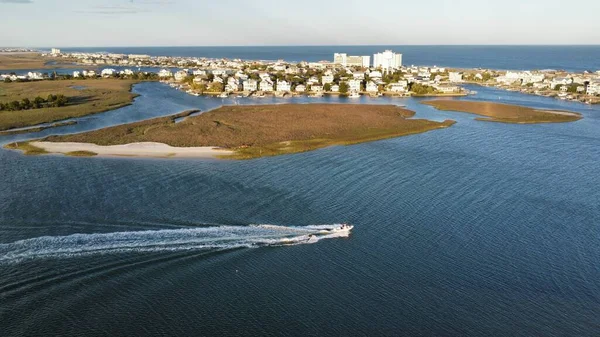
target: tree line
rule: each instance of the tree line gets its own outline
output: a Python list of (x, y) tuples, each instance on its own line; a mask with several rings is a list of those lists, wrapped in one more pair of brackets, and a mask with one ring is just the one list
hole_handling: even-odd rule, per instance
[(68, 98), (64, 95), (60, 94), (56, 95), (51, 94), (45, 99), (39, 96), (36, 97), (32, 100), (25, 98), (20, 101), (15, 100), (7, 103), (0, 102), (0, 111), (16, 111), (37, 109), (41, 108), (60, 107), (65, 106), (68, 102)]

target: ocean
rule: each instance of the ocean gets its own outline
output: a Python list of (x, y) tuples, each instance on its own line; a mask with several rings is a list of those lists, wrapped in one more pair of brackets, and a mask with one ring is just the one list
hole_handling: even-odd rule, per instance
[(483, 68), (509, 70), (537, 70), (552, 69), (579, 72), (600, 70), (600, 45), (592, 45), (588, 46), (274, 46), (252, 47), (111, 47), (89, 48), (60, 48), (65, 52), (101, 52), (131, 54), (145, 54), (153, 56), (171, 56), (221, 58), (255, 60), (283, 60), (291, 62), (297, 62), (302, 61), (313, 62), (324, 60), (333, 61), (333, 53), (347, 53), (351, 55), (367, 55), (373, 57), (373, 54), (389, 49), (403, 54), (403, 64), (408, 65), (418, 65), (466, 68)]
[[(413, 98), (400, 99), (363, 97), (354, 103), (399, 104), (416, 111), (416, 118), (458, 121), (453, 127), (422, 134), (350, 146), (332, 147), (305, 153), (244, 161), (24, 156), (14, 151), (0, 150), (0, 322), (1, 336), (296, 336), (319, 335), (356, 336), (597, 336), (600, 325), (600, 171), (600, 108), (490, 88), (468, 87), (479, 92), (468, 99), (498, 101), (541, 108), (574, 110), (583, 114), (584, 120), (565, 124), (514, 125), (476, 121), (472, 114), (438, 111)], [(1, 144), (47, 135), (79, 132), (198, 108), (204, 111), (226, 104), (349, 102), (343, 98), (225, 99), (190, 96), (159, 83), (142, 83), (133, 88), (140, 95), (131, 106), (79, 119), (79, 124), (28, 134), (0, 137)], [(315, 243), (298, 242), (297, 238), (316, 231), (312, 226), (332, 226), (346, 221), (356, 226), (349, 237), (325, 238)]]

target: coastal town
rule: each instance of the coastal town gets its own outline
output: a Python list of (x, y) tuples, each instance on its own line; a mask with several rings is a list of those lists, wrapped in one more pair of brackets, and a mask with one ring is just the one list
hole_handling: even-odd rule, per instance
[(222, 97), (233, 95), (240, 97), (263, 97), (270, 95), (281, 97), (303, 95), (318, 97), (325, 95), (343, 95), (354, 99), (364, 95), (376, 97), (385, 95), (399, 97), (418, 96), (462, 96), (470, 94), (462, 85), (475, 84), (566, 100), (592, 104), (600, 103), (600, 71), (573, 73), (557, 70), (519, 71), (509, 71), (486, 69), (453, 69), (435, 66), (404, 66), (402, 54), (389, 50), (369, 56), (356, 56), (343, 53), (335, 53), (331, 61), (309, 62), (264, 61), (233, 59), (213, 59), (193, 57), (158, 57), (146, 55), (99, 53), (64, 53), (54, 47), (50, 52), (42, 53), (42, 57), (78, 65), (82, 67), (67, 74), (46, 73), (39, 71), (32, 71), (21, 75), (9, 72), (0, 74), (0, 79), (6, 82), (17, 81), (35, 81), (58, 77), (70, 79), (97, 78), (129, 78), (159, 80), (191, 95), (212, 95)]

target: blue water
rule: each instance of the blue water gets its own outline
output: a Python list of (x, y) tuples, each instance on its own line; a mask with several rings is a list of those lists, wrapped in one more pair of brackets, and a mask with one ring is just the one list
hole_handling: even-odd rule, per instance
[(82, 51), (87, 52), (103, 52), (133, 54), (145, 54), (153, 56), (173, 56), (241, 59), (254, 60), (275, 60), (282, 59), (290, 62), (332, 60), (335, 52), (344, 52), (350, 55), (371, 55), (389, 49), (403, 54), (403, 64), (408, 65), (434, 65), (450, 67), (473, 68), (478, 67), (496, 69), (525, 70), (544, 69), (560, 69), (570, 71), (600, 70), (600, 46), (594, 46), (274, 46), (252, 47), (111, 47), (89, 48), (61, 48), (66, 52)]
[[(249, 161), (87, 158), (52, 156), (31, 157), (0, 149), (0, 319), (3, 336), (130, 336), (305, 335), (542, 336), (597, 336), (600, 325), (600, 181), (600, 108), (489, 88), (474, 88), (479, 93), (469, 99), (494, 100), (542, 108), (567, 109), (581, 112), (585, 118), (568, 124), (514, 125), (475, 121), (472, 114), (439, 111), (420, 104), (418, 99), (362, 98), (355, 103), (402, 104), (417, 112), (416, 118), (458, 121), (451, 128), (400, 138)], [(58, 133), (78, 132), (198, 108), (205, 110), (225, 104), (340, 102), (337, 98), (251, 99), (221, 99), (189, 96), (158, 83), (142, 83), (133, 90), (140, 95), (132, 106), (80, 119), (79, 124), (31, 134), (0, 138), (1, 143)], [(246, 226), (253, 224), (296, 226), (339, 223), (346, 220), (356, 226), (351, 237), (285, 247), (269, 246), (252, 249), (239, 247), (250, 239), (263, 241), (280, 235), (249, 229), (248, 235), (229, 229), (215, 236), (205, 235), (217, 226)]]

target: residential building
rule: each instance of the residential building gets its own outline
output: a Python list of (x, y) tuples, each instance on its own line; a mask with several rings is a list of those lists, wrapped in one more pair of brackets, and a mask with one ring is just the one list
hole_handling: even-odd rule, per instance
[(370, 93), (375, 93), (379, 91), (376, 83), (372, 81), (369, 81), (366, 86), (366, 91)]
[(333, 74), (330, 73), (328, 74), (323, 75), (321, 80), (322, 82), (322, 84), (327, 84), (332, 83), (334, 82), (334, 78)]
[(57, 48), (52, 48), (51, 51), (51, 55), (55, 56), (61, 54), (61, 50)]
[(463, 74), (459, 72), (450, 72), (449, 75), (449, 81), (452, 83), (462, 83), (463, 81)]
[(288, 82), (284, 80), (277, 80), (277, 84), (276, 85), (277, 91), (284, 92), (290, 92), (291, 90), (291, 84)]
[(101, 76), (104, 77), (110, 77), (116, 74), (118, 72), (114, 69), (108, 68), (107, 69), (103, 69), (101, 72)]
[(306, 86), (301, 84), (295, 87), (295, 91), (298, 92), (305, 92), (306, 90)]
[(259, 90), (258, 89), (258, 81), (253, 79), (249, 79), (243, 82), (243, 87), (244, 91), (248, 91), (250, 92)]
[(324, 87), (321, 85), (312, 85), (310, 88), (312, 92), (314, 92), (319, 93), (324, 91)]
[(402, 67), (402, 54), (392, 52), (391, 50), (387, 50), (381, 53), (374, 54), (374, 67), (384, 69), (386, 70), (399, 69)]
[(339, 93), (339, 85), (335, 84), (337, 85), (332, 85), (331, 88), (331, 92), (337, 93), (338, 91)]
[(79, 71), (74, 71), (73, 73), (73, 77), (75, 78), (79, 78), (81, 76), (81, 72)]
[(352, 67), (361, 67), (368, 68), (370, 64), (370, 56), (349, 56), (344, 53), (334, 53), (334, 64), (341, 65), (345, 67), (347, 66)]
[(591, 82), (587, 87), (587, 94), (590, 95), (600, 95), (600, 82)]
[(388, 87), (388, 90), (392, 92), (407, 92), (408, 84), (408, 82), (406, 81), (400, 81), (396, 83), (390, 83)]
[(166, 69), (162, 69), (158, 72), (158, 76), (161, 78), (170, 78), (174, 75), (173, 74), (170, 70)]
[(261, 91), (268, 92), (272, 92), (274, 91), (274, 87), (273, 83), (270, 79), (265, 79), (260, 82), (259, 86), (259, 90)]
[(180, 82), (186, 79), (189, 74), (188, 72), (184, 70), (179, 70), (181, 71), (177, 71), (174, 75), (175, 80)]
[(33, 80), (42, 80), (43, 78), (43, 74), (39, 72), (28, 72), (27, 77), (28, 79)]
[(361, 71), (356, 71), (354, 72), (353, 73), (353, 78), (355, 79), (359, 79), (363, 80), (365, 77), (365, 73)]
[(361, 88), (362, 80), (354, 79), (348, 81), (349, 91), (360, 92), (361, 90)]

